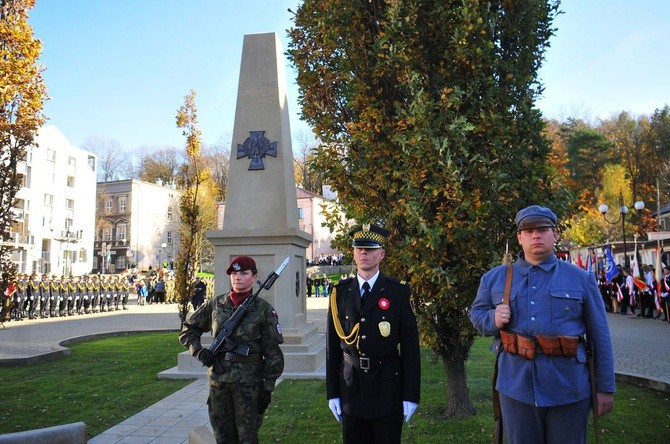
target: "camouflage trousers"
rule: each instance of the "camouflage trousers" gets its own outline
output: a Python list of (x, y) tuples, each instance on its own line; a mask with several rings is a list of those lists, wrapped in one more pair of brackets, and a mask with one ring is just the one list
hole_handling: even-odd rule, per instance
[(210, 380), (210, 388), (208, 402), (208, 410), (211, 424), (217, 443), (236, 444), (257, 444), (259, 424), (258, 405), (262, 388), (262, 384), (247, 385), (238, 383), (220, 382)]

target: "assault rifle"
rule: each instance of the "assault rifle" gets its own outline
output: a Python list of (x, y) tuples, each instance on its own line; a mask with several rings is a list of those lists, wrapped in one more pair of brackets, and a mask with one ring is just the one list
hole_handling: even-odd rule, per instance
[[(232, 352), (244, 356), (248, 356), (250, 352), (250, 347), (245, 344), (241, 344), (231, 338), (232, 335), (243, 319), (260, 292), (264, 289), (269, 290), (282, 272), (289, 262), (289, 257), (286, 257), (278, 269), (270, 274), (255, 293), (253, 293), (243, 301), (224, 324), (221, 330), (209, 347), (209, 350), (215, 358), (218, 353), (225, 353)], [(223, 372), (217, 359), (214, 359), (214, 364), (220, 374)]]

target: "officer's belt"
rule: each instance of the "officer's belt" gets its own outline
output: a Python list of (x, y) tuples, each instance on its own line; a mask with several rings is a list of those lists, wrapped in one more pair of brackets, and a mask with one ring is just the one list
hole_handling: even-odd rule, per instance
[(344, 360), (348, 362), (356, 368), (363, 370), (367, 370), (384, 366), (391, 363), (396, 362), (399, 358), (398, 354), (393, 354), (388, 356), (382, 357), (370, 357), (372, 358), (358, 356), (354, 356), (346, 352), (343, 353)]
[(568, 358), (572, 358), (577, 356), (577, 351), (580, 340), (579, 336), (556, 336), (538, 335), (534, 338), (515, 333), (510, 333), (505, 330), (500, 330), (503, 348), (507, 353), (520, 356), (526, 359), (531, 360), (535, 359), (536, 352), (542, 353), (548, 356), (560, 356)]
[(260, 353), (251, 353), (247, 356), (242, 355), (232, 352), (226, 352), (223, 358), (224, 361), (240, 363), (257, 362), (263, 360), (263, 355)]

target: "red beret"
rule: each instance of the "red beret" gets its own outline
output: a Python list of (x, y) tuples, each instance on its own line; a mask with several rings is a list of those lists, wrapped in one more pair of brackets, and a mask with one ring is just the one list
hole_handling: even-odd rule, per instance
[(233, 258), (226, 272), (228, 276), (234, 271), (242, 271), (251, 270), (255, 275), (257, 272), (256, 263), (251, 257), (245, 256), (238, 256)]

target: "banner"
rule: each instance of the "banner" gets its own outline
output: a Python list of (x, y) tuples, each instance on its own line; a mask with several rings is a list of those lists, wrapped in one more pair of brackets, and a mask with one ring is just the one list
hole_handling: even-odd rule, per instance
[(606, 272), (606, 278), (607, 282), (611, 282), (618, 272), (611, 250), (611, 248), (608, 244), (606, 247), (606, 264), (605, 268)]

